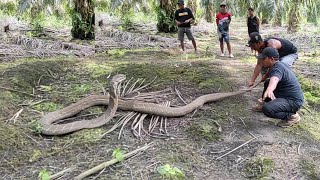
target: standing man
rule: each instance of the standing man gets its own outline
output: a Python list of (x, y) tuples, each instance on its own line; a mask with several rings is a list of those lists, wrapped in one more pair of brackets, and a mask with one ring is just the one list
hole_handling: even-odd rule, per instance
[(259, 34), (260, 24), (260, 20), (254, 13), (254, 9), (250, 7), (248, 10), (248, 13), (247, 24), (249, 37), (252, 32), (258, 32)]
[[(247, 24), (249, 37), (252, 32), (258, 32), (259, 34), (260, 24), (260, 20), (254, 13), (254, 9), (250, 7), (248, 10), (248, 13)], [(253, 50), (251, 46), (251, 50), (253, 54)], [(256, 56), (256, 52), (255, 50), (255, 54)]]
[(183, 0), (179, 0), (177, 4), (178, 4), (179, 8), (175, 13), (175, 20), (178, 27), (178, 38), (180, 41), (181, 47), (183, 51), (185, 50), (184, 45), (184, 34), (185, 32), (189, 40), (191, 40), (196, 53), (197, 53), (197, 50), (196, 43), (193, 36), (191, 31), (191, 27), (190, 22), (194, 20), (194, 18), (193, 14), (189, 8), (185, 8), (184, 6), (184, 2)]
[(270, 69), (269, 74), (269, 80), (265, 81), (263, 94), (262, 98), (264, 102), (261, 108), (262, 112), (267, 116), (271, 118), (282, 119), (276, 126), (283, 127), (289, 127), (299, 122), (301, 118), (297, 112), (302, 106), (304, 102), (304, 98), (302, 90), (297, 78), (289, 66), (289, 65), (283, 62), (279, 61), (279, 54), (277, 50), (271, 47), (266, 47), (258, 57), (261, 61), (263, 67)]
[(217, 31), (220, 43), (221, 55), (219, 56), (225, 56), (224, 53), (224, 45), (223, 41), (225, 41), (226, 42), (229, 53), (229, 57), (231, 58), (235, 57), (232, 54), (231, 50), (230, 39), (229, 31), (229, 27), (231, 20), (231, 14), (227, 12), (227, 8), (226, 3), (224, 3), (224, 2), (220, 4), (220, 11), (216, 16)]
[[(274, 49), (278, 50), (279, 56), (279, 61), (280, 61), (290, 66), (292, 66), (292, 65), (297, 58), (298, 60), (297, 48), (289, 41), (284, 39), (278, 38), (270, 38), (263, 40), (261, 36), (258, 32), (254, 32), (250, 34), (249, 46), (254, 50), (258, 51), (258, 53), (261, 53), (265, 48), (270, 47), (274, 48)], [(262, 72), (262, 76), (263, 74), (265, 76), (261, 79), (266, 79), (267, 75), (267, 68), (263, 67), (261, 59), (258, 59), (250, 82), (249, 83), (249, 87), (254, 85), (254, 83), (260, 72)]]

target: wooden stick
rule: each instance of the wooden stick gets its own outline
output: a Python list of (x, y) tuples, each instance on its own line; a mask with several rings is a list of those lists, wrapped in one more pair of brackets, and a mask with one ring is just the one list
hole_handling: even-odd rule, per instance
[(54, 174), (49, 177), (50, 180), (56, 179), (57, 178), (61, 176), (67, 172), (73, 171), (75, 168), (76, 167), (71, 167), (69, 168), (68, 168), (59, 172)]
[(228, 152), (216, 158), (216, 160), (217, 160), (233, 152), (247, 144), (253, 140), (257, 138), (255, 137), (253, 138), (239, 146)]
[(23, 108), (21, 109), (15, 114), (14, 114), (13, 118), (12, 116), (9, 120), (6, 121), (9, 122), (13, 121), (13, 123), (14, 125), (17, 119), (20, 115), (24, 109)]
[[(105, 162), (86, 171), (75, 177), (75, 180), (80, 180), (97, 172), (107, 167), (119, 162), (120, 161), (116, 159), (112, 159), (112, 160)], [(124, 159), (131, 157), (136, 154), (147, 149), (152, 146), (153, 143), (151, 143), (144, 146), (133, 151), (123, 155)]]

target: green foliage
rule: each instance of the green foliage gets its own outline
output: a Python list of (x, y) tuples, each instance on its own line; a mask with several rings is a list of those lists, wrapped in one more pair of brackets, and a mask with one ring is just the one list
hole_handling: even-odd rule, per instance
[(30, 128), (33, 133), (37, 134), (41, 134), (43, 130), (43, 126), (36, 120), (34, 120), (30, 122), (29, 125)]
[(245, 167), (245, 171), (247, 175), (248, 178), (253, 179), (261, 179), (266, 177), (272, 172), (274, 167), (274, 163), (272, 159), (268, 158), (256, 158), (247, 163)]
[(112, 154), (112, 157), (117, 159), (117, 160), (121, 162), (122, 161), (124, 160), (124, 151), (119, 148), (118, 148), (114, 149), (114, 150)]
[(120, 21), (121, 19), (122, 25), (123, 30), (128, 30), (133, 29), (133, 21), (134, 13), (133, 11), (129, 11), (129, 12), (122, 15)]
[(73, 88), (73, 92), (77, 94), (84, 94), (88, 93), (91, 89), (92, 88), (91, 85), (87, 84), (80, 84), (82, 85), (77, 85)]
[(110, 7), (109, 9), (110, 5), (108, 1), (104, 0), (98, 0), (95, 2), (95, 6), (98, 11), (104, 12), (108, 12), (110, 9)]
[(13, 16), (11, 15), (14, 15), (17, 11), (17, 4), (16, 6), (15, 2), (9, 1), (8, 2), (0, 3), (0, 11), (4, 14)]
[(85, 35), (86, 35), (91, 32), (93, 27), (92, 26), (93, 23), (92, 22), (90, 23), (86, 22), (83, 18), (81, 14), (75, 11), (72, 11), (71, 13), (72, 21), (72, 25), (73, 29), (79, 29), (83, 31), (84, 31)]
[(39, 179), (40, 180), (50, 180), (50, 171), (49, 173), (46, 169), (42, 169), (39, 173), (38, 177)]
[(37, 104), (34, 106), (32, 107), (35, 109), (42, 112), (51, 112), (56, 110), (60, 108), (61, 106), (53, 102), (43, 102), (39, 104)]
[(164, 178), (174, 180), (178, 179), (182, 179), (186, 176), (185, 175), (179, 168), (175, 167), (171, 167), (169, 164), (164, 164), (166, 165), (160, 166), (157, 168), (157, 172)]
[[(174, 14), (176, 9), (174, 8), (176, 7), (166, 7), (166, 5), (161, 5), (157, 7), (156, 6), (155, 10), (157, 13), (157, 22), (158, 20), (157, 27), (158, 31), (167, 33), (170, 32), (176, 32), (177, 30)], [(176, 1), (172, 0), (172, 4), (176, 5)]]
[(122, 58), (126, 53), (126, 51), (122, 49), (111, 49), (113, 50), (108, 50), (106, 53), (113, 58)]

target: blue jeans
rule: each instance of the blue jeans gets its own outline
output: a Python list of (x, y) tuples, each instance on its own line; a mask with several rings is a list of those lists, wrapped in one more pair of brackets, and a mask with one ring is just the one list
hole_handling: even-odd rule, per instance
[[(268, 117), (277, 119), (288, 120), (293, 115), (302, 107), (303, 103), (304, 102), (295, 101), (291, 99), (278, 97), (276, 99), (272, 100), (269, 98), (268, 97), (265, 101), (265, 103), (262, 108), (262, 112)], [(263, 94), (264, 94), (269, 84), (270, 79), (269, 81), (269, 79), (265, 81), (264, 86)]]

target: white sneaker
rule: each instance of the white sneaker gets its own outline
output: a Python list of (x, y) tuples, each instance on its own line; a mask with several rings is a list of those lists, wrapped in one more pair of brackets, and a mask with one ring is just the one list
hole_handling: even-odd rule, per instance
[(231, 53), (229, 56), (229, 58), (233, 58), (234, 57)]
[(220, 53), (220, 57), (224, 57), (225, 56), (223, 52), (221, 55)]

